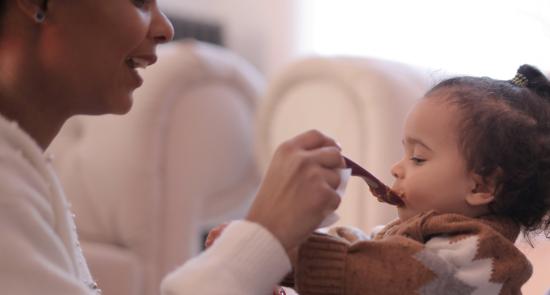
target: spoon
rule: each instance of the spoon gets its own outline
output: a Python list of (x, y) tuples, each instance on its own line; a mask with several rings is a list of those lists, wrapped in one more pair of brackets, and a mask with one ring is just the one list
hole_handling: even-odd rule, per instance
[(344, 157), (346, 167), (351, 169), (351, 175), (361, 177), (366, 183), (369, 187), (374, 196), (378, 198), (379, 201), (385, 202), (389, 204), (399, 206), (399, 207), (404, 206), (404, 202), (398, 195), (369, 172), (358, 164), (346, 157)]

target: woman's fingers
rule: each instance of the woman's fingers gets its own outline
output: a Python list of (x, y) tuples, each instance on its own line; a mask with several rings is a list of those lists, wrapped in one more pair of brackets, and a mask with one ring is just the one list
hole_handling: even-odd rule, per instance
[(340, 202), (340, 197), (335, 191), (340, 183), (339, 169), (343, 166), (343, 159), (335, 141), (317, 131), (309, 131), (294, 138), (282, 144), (275, 153), (253, 204), (247, 216), (248, 220), (259, 223), (272, 232), (281, 242), (287, 250), (293, 248), (307, 237), (320, 224), (322, 220), (336, 209)]
[(306, 150), (309, 150), (327, 146), (332, 146), (341, 149), (339, 145), (336, 141), (317, 130), (311, 130), (297, 136), (287, 142), (294, 145), (295, 145), (299, 148)]
[(336, 210), (339, 206), (341, 202), (341, 197), (335, 190), (335, 188), (329, 187), (328, 186), (326, 190), (324, 193), (324, 197), (326, 200), (326, 206), (322, 221), (326, 217)]
[(303, 173), (307, 174), (306, 181), (313, 183), (319, 183), (319, 187), (323, 189), (326, 188), (321, 185), (325, 182), (331, 190), (336, 190), (340, 184), (341, 180), (341, 175), (340, 177), (339, 169), (328, 169), (323, 167), (317, 166), (318, 167), (312, 166), (314, 167), (308, 167), (310, 171), (306, 171)]
[(314, 150), (308, 151), (313, 161), (318, 163), (325, 168), (330, 169), (341, 168), (345, 168), (345, 162), (340, 149), (336, 147), (332, 146), (325, 146), (327, 147), (322, 147)]

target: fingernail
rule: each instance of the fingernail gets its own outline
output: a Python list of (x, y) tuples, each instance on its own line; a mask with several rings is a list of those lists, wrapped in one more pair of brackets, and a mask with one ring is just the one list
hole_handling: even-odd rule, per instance
[(342, 149), (342, 147), (340, 143), (336, 141), (336, 144), (341, 151)]

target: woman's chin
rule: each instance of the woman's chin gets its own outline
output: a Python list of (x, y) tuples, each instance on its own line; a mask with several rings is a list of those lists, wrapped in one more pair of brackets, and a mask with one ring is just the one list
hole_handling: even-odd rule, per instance
[(134, 94), (131, 93), (124, 95), (117, 99), (111, 106), (111, 108), (110, 113), (115, 114), (122, 115), (127, 113), (131, 110), (133, 103), (133, 95)]
[(132, 104), (132, 103), (127, 104), (129, 105), (125, 105), (117, 108), (113, 108), (110, 113), (113, 114), (118, 115), (122, 115), (126, 114), (131, 110)]
[(72, 115), (100, 115), (111, 114), (122, 115), (127, 113), (131, 110), (133, 103), (133, 97), (132, 93), (119, 93), (116, 95), (96, 95), (95, 99), (83, 99), (81, 104), (76, 106), (71, 114)]
[(113, 97), (106, 101), (102, 108), (97, 108), (95, 114), (99, 115), (100, 114), (106, 114), (123, 115), (127, 113), (131, 110), (133, 103), (133, 96), (131, 92), (126, 94), (121, 94)]

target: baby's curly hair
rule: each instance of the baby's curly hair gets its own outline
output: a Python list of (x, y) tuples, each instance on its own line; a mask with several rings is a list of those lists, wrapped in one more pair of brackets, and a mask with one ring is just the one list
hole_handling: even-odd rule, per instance
[(456, 106), (461, 115), (459, 125), (459, 144), (467, 163), (469, 171), (476, 173), (486, 179), (496, 176), (495, 200), (488, 206), (492, 213), (509, 217), (520, 225), (524, 234), (528, 238), (531, 233), (543, 233), (550, 238), (550, 82), (538, 69), (529, 65), (523, 65), (518, 70), (517, 79), (507, 81), (481, 77), (471, 77), (467, 76), (450, 78), (439, 83), (426, 94), (426, 98), (439, 97)]

